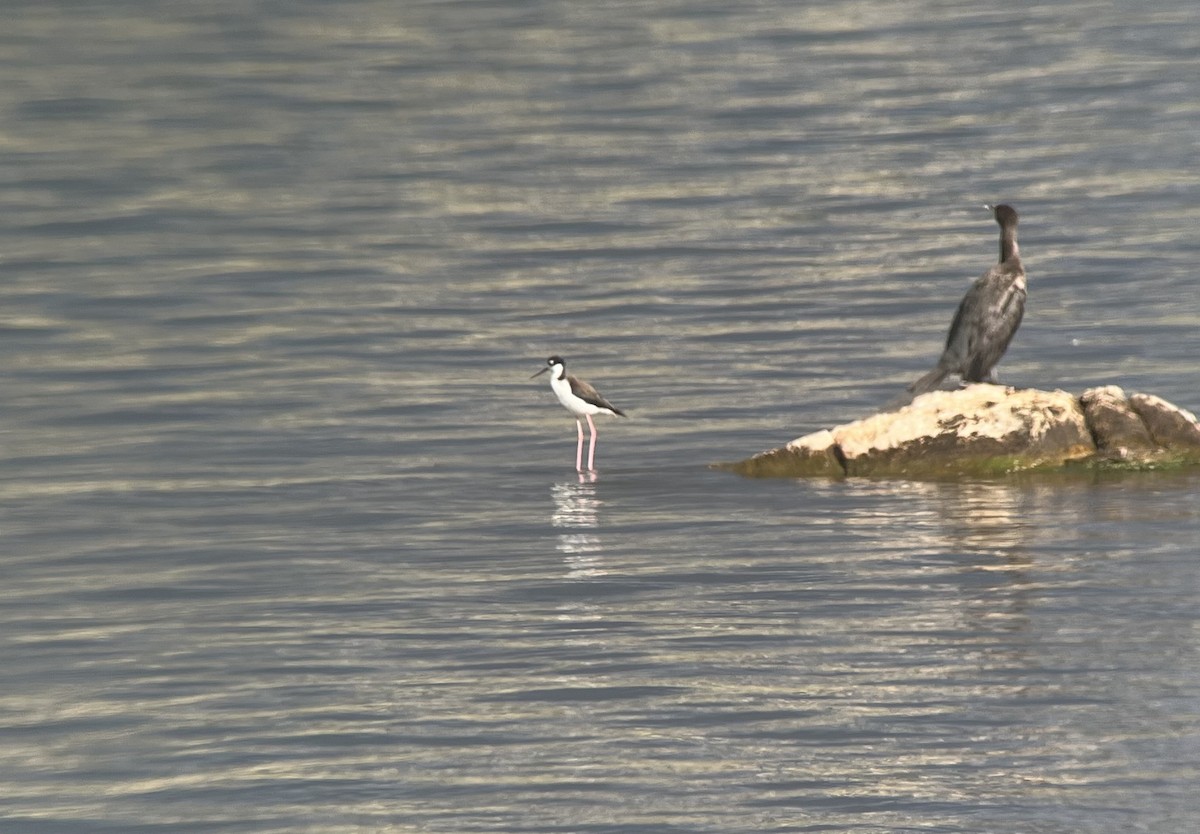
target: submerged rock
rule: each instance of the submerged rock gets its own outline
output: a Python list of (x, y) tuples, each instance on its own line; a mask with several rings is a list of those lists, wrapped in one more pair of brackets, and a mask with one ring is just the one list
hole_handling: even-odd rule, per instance
[(801, 437), (780, 448), (722, 467), (752, 477), (784, 477), (864, 475), (927, 477), (1002, 473), (1034, 469), (1056, 469), (1078, 464), (1115, 465), (1125, 468), (1151, 468), (1171, 464), (1200, 463), (1200, 425), (1192, 414), (1152, 395), (1136, 394), (1129, 398), (1115, 385), (1090, 390), (1077, 397), (1066, 392), (1011, 388), (992, 384), (977, 384), (952, 391), (934, 391), (917, 397), (907, 406)]

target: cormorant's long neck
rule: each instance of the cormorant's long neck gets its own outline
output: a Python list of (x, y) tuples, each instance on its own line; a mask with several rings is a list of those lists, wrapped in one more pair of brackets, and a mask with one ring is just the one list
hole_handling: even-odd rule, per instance
[(1019, 257), (1019, 250), (1015, 225), (1003, 226), (1000, 241), (1000, 262), (1003, 263), (1007, 261), (1011, 258)]

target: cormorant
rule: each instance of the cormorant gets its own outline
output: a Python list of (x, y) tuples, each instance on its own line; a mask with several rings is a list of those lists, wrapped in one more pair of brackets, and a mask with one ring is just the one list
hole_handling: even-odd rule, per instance
[(991, 209), (1001, 229), (999, 262), (977, 279), (961, 301), (951, 325), (942, 354), (935, 368), (909, 386), (909, 390), (917, 395), (933, 390), (949, 374), (958, 374), (964, 384), (984, 381), (995, 382), (994, 368), (1005, 352), (1022, 320), (1026, 298), (1026, 273), (1020, 258), (1017, 240), (1018, 214), (1010, 205), (986, 206)]

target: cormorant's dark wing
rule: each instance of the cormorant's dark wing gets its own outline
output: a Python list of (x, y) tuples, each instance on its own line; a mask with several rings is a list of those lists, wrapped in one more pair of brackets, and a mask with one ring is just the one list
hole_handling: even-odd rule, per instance
[(1026, 294), (1024, 269), (1018, 264), (999, 264), (991, 268), (972, 285), (960, 304), (949, 331), (945, 349), (938, 366), (959, 374), (964, 382), (978, 382), (987, 379), (1007, 349), (1022, 319)]
[(988, 287), (985, 280), (990, 276), (986, 275), (976, 280), (960, 302), (947, 335), (944, 353), (938, 364), (949, 368), (951, 372), (961, 374), (968, 363), (981, 331), (985, 325), (983, 314)]
[(936, 366), (929, 372), (908, 386), (908, 390), (917, 395), (933, 390), (951, 373), (962, 375), (969, 359), (972, 334), (979, 329), (979, 298), (983, 292), (981, 286), (987, 274), (974, 282), (959, 304), (946, 337), (944, 348)]
[(1006, 283), (999, 285), (990, 297), (973, 346), (970, 352), (964, 378), (969, 381), (976, 381), (988, 378), (996, 365), (1004, 355), (1022, 321), (1027, 293), (1023, 273), (1018, 275), (1008, 274)]

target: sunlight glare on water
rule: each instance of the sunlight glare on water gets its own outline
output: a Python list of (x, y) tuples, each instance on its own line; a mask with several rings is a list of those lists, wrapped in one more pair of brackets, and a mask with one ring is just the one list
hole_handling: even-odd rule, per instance
[[(16, 3), (0, 37), (0, 277), (4, 385), (0, 693), (0, 829), (24, 832), (898, 832), (1190, 832), (1199, 813), (1197, 477), (1170, 473), (960, 482), (749, 481), (707, 468), (871, 412), (932, 366), (964, 288), (996, 259), (996, 229), (983, 203), (1016, 204), (1031, 292), (1025, 320), (998, 372), (1008, 384), (1076, 392), (1109, 382), (1197, 408), (1195, 233), (1200, 217), (1200, 8), (1192, 3), (726, 3), (661, 0), (203, 5), (108, 0), (87, 4)], [(576, 425), (535, 371), (557, 353), (630, 416), (601, 420), (596, 474), (574, 473)]]

